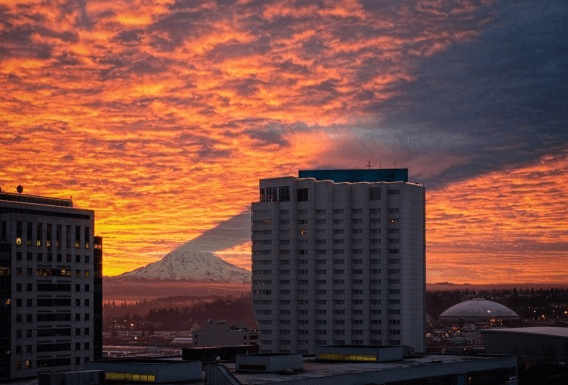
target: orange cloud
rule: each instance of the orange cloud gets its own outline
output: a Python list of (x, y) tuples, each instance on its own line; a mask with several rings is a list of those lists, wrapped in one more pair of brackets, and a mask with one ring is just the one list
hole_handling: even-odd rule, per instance
[(460, 283), (533, 282), (537, 283), (564, 282), (568, 276), (567, 248), (568, 244), (568, 195), (567, 191), (568, 159), (566, 155), (555, 157), (545, 157), (535, 164), (493, 172), (468, 180), (450, 185), (442, 189), (428, 192), (427, 203), (428, 282), (450, 281)]
[[(64, 5), (41, 1), (0, 1), (3, 12), (0, 31), (0, 187), (9, 190), (21, 183), (29, 193), (65, 197), (72, 196), (76, 205), (96, 210), (96, 232), (105, 237), (105, 275), (117, 274), (154, 261), (175, 247), (243, 210), (256, 196), (258, 179), (278, 175), (295, 175), (297, 170), (323, 164), (364, 166), (368, 159), (361, 153), (366, 133), (359, 134), (360, 127), (379, 126), (386, 113), (377, 103), (391, 100), (401, 92), (398, 85), (416, 81), (416, 61), (477, 37), (494, 16), (491, 3), (474, 1), (405, 3), (399, 6), (348, 1), (328, 1), (300, 6), (295, 1), (239, 2), (221, 6), (215, 2), (133, 1), (97, 1)], [(467, 212), (468, 199), (449, 187), (446, 193), (456, 197), (450, 202), (430, 192), (429, 237), (433, 270), (429, 280), (445, 279), (444, 269), (455, 272), (448, 241), (468, 246), (463, 237), (444, 234), (444, 224), (452, 214)], [(453, 221), (455, 228), (467, 233), (470, 222), (477, 229), (474, 236), (487, 241), (489, 236), (481, 231), (488, 228), (509, 244), (526, 235), (516, 206), (510, 206), (505, 222), (494, 216), (480, 224), (482, 215), (469, 214), (469, 223)], [(417, 156), (410, 164), (426, 176), (430, 165), (438, 172), (464, 162), (464, 157), (440, 151), (438, 165)], [(386, 152), (397, 146), (377, 136), (367, 143), (368, 154)], [(541, 236), (536, 241), (552, 244), (566, 234), (534, 229)], [(506, 174), (525, 182), (529, 176), (510, 171)], [(478, 241), (466, 250), (473, 258)], [(477, 188), (492, 190), (479, 179)], [(481, 271), (470, 279), (482, 281)], [(560, 212), (556, 206), (550, 217)]]

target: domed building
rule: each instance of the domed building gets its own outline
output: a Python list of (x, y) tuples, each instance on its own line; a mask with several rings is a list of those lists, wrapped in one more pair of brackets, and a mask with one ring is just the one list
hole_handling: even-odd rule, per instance
[(519, 319), (519, 315), (507, 307), (501, 304), (481, 298), (476, 298), (452, 306), (443, 312), (439, 317), (440, 321), (458, 321), (479, 322), (488, 321), (493, 319), (498, 320), (515, 320)]

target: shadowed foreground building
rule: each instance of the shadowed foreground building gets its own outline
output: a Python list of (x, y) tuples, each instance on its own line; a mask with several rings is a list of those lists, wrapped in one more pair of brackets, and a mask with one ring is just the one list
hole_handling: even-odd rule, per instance
[(424, 351), (425, 241), (425, 209), (424, 186), (408, 182), (408, 169), (320, 170), (300, 171), (299, 176), (264, 179), (260, 181), (260, 200), (252, 204), (252, 238), (253, 306), (260, 333), (260, 349), (264, 352), (289, 352), (314, 353), (316, 345), (408, 345), (420, 352)]
[(28, 377), (43, 373), (82, 370), (88, 360), (100, 359), (102, 355), (102, 238), (94, 236), (94, 211), (74, 208), (72, 200), (0, 192), (0, 378)]

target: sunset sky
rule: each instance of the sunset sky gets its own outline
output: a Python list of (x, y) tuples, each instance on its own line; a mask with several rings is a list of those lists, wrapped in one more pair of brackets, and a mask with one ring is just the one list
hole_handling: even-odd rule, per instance
[[(427, 281), (465, 283), (568, 283), (568, 25), (567, 1), (419, 0), (415, 1), (167, 0), (0, 0), (0, 189), (13, 192), (20, 183), (25, 193), (72, 198), (76, 207), (96, 210), (96, 233), (104, 237), (104, 275), (115, 275), (158, 260), (177, 246), (223, 223), (250, 225), (247, 210), (258, 197), (258, 179), (297, 174), (297, 169), (382, 167), (408, 167), (411, 180), (427, 186)], [(232, 263), (250, 269), (250, 245), (237, 230), (232, 247), (220, 255)]]

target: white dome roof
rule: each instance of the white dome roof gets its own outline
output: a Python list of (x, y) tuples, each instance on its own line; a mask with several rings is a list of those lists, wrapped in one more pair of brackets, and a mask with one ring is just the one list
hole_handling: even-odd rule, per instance
[(515, 318), (519, 318), (518, 314), (507, 307), (498, 303), (480, 298), (469, 300), (450, 307), (441, 314), (439, 318)]

